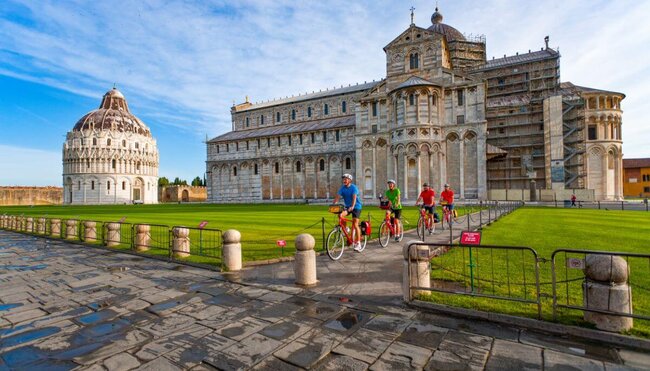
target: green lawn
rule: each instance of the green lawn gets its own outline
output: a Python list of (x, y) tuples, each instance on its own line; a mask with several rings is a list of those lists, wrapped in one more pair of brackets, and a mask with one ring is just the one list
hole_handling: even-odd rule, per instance
[[(650, 254), (650, 213), (642, 211), (614, 211), (583, 209), (532, 208), (526, 207), (518, 210), (483, 229), (482, 245), (528, 246), (536, 251), (539, 257), (550, 261), (540, 263), (540, 290), (542, 294), (552, 295), (551, 255), (556, 249), (599, 250)], [(472, 283), (476, 294), (504, 296), (519, 300), (535, 300), (536, 296), (534, 255), (527, 250), (472, 249), (471, 267), (468, 248), (453, 248), (450, 252), (432, 260), (432, 277), (437, 285), (448, 286), (461, 291), (471, 291)], [(446, 304), (504, 313), (534, 317), (538, 314), (536, 305), (507, 301), (436, 293), (429, 299)], [(582, 270), (567, 268), (566, 258), (584, 259), (585, 253), (559, 253), (556, 258), (557, 285), (558, 302), (567, 305), (582, 306)], [(629, 258), (634, 313), (650, 316), (650, 258)], [(561, 322), (588, 326), (582, 319), (580, 311), (561, 309), (560, 318)], [(635, 327), (631, 333), (639, 336), (650, 337), (650, 321), (635, 319)], [(543, 319), (552, 320), (552, 299), (543, 298)]]

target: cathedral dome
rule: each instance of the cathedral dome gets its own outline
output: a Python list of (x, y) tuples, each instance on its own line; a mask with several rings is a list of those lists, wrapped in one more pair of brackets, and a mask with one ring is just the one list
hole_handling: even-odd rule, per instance
[(431, 18), (432, 24), (428, 29), (437, 33), (441, 34), (445, 37), (447, 41), (454, 41), (458, 40), (462, 41), (466, 41), (466, 40), (462, 33), (453, 27), (442, 23), (443, 17), (436, 6), (434, 13)]
[(104, 95), (99, 108), (84, 115), (74, 126), (73, 131), (99, 130), (101, 131), (130, 132), (149, 137), (151, 137), (151, 133), (148, 127), (139, 119), (130, 112), (124, 95), (114, 87)]

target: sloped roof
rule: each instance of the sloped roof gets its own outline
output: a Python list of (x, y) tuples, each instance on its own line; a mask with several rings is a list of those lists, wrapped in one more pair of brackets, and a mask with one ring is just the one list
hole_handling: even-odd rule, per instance
[(552, 49), (545, 49), (543, 50), (516, 55), (514, 56), (506, 56), (506, 57), (488, 60), (485, 65), (481, 66), (476, 70), (487, 70), (506, 66), (532, 62), (541, 60), (554, 58), (559, 57), (560, 53)]
[(252, 129), (248, 130), (232, 131), (216, 137), (210, 140), (209, 143), (223, 142), (228, 141), (283, 135), (296, 132), (306, 132), (351, 127), (355, 126), (355, 115), (349, 115), (347, 116), (339, 117), (328, 119), (324, 119), (298, 123), (273, 126)]
[(650, 158), (639, 158), (637, 159), (623, 159), (623, 167), (626, 168), (639, 168), (650, 167)]
[(612, 91), (593, 88), (581, 86), (576, 85), (570, 82), (564, 82), (560, 84), (560, 88), (563, 89), (569, 89), (574, 88), (584, 93), (597, 93), (614, 94), (621, 95), (625, 97), (625, 94), (618, 92)]
[(415, 86), (437, 86), (437, 85), (431, 82), (417, 76), (412, 76), (403, 82), (394, 89), (392, 90), (396, 90)]
[(384, 80), (380, 80), (367, 83), (355, 85), (329, 90), (322, 91), (296, 96), (252, 104), (252, 105), (237, 112), (249, 111), (264, 108), (291, 103), (295, 103), (315, 99), (362, 91), (370, 89), (383, 81)]

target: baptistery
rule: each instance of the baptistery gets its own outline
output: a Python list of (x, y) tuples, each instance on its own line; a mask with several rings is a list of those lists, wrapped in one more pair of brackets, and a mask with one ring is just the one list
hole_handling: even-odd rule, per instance
[(159, 157), (155, 139), (151, 136), (151, 131), (141, 120), (131, 113), (124, 95), (114, 87), (104, 95), (99, 108), (88, 113), (79, 119), (71, 131), (67, 133), (63, 149), (63, 168), (64, 204), (108, 204), (143, 203), (150, 204), (159, 202), (157, 189)]

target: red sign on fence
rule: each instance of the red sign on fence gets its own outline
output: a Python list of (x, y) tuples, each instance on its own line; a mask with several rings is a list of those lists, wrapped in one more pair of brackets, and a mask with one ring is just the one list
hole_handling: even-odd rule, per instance
[(277, 240), (276, 244), (277, 244), (278, 247), (285, 247), (286, 245), (286, 240)]
[(199, 229), (203, 229), (208, 223), (208, 221), (202, 221), (198, 226)]
[(461, 234), (461, 238), (460, 243), (463, 245), (480, 245), (481, 237), (481, 232), (475, 231), (477, 232), (471, 231), (463, 231)]

